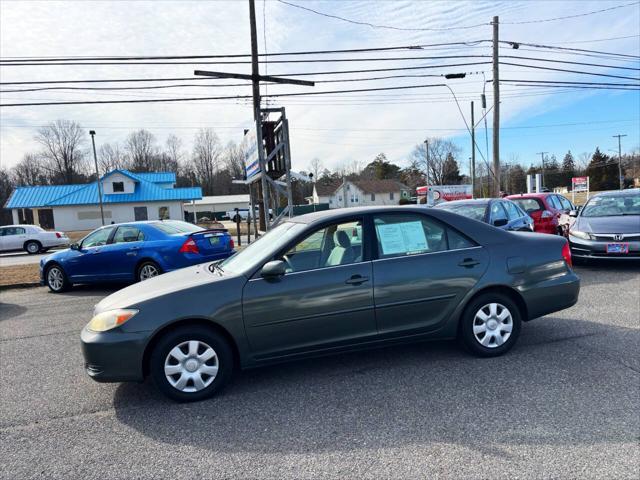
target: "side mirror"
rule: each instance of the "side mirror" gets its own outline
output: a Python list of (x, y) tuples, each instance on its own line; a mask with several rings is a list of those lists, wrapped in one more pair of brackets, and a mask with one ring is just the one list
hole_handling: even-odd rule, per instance
[(569, 216), (574, 218), (578, 216), (579, 212), (579, 210), (570, 210), (569, 212)]
[(508, 224), (508, 220), (506, 219), (496, 219), (493, 223), (494, 226), (499, 227), (504, 226)]
[(271, 279), (279, 277), (284, 275), (286, 271), (286, 263), (281, 260), (275, 260), (269, 262), (264, 265), (261, 271), (261, 276), (264, 278)]
[(70, 249), (73, 250), (75, 250), (79, 251), (80, 249), (80, 245), (77, 243), (73, 243), (70, 245)]

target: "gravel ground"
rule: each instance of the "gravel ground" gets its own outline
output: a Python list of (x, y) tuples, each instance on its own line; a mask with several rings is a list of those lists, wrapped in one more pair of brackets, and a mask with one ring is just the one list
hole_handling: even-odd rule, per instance
[(109, 478), (432, 478), (638, 478), (640, 471), (640, 267), (607, 264), (578, 268), (583, 284), (580, 302), (571, 309), (525, 324), (518, 345), (505, 357), (482, 360), (468, 356), (451, 343), (420, 344), (305, 361), (241, 373), (222, 394), (211, 400), (194, 404), (174, 404), (163, 399), (150, 384), (96, 384), (84, 374), (78, 336), (93, 307), (109, 290), (84, 288), (61, 295), (49, 294), (44, 287), (0, 292), (0, 478)]

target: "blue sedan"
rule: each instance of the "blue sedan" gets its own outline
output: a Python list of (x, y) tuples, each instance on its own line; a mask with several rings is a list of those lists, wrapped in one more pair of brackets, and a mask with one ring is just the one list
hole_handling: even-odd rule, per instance
[(57, 252), (42, 259), (40, 263), (41, 282), (57, 293), (69, 289), (73, 284), (142, 281), (166, 272), (197, 264), (226, 258), (234, 253), (234, 242), (226, 229), (205, 229), (186, 222), (169, 220), (158, 221), (134, 222), (104, 226), (92, 232), (70, 248)]

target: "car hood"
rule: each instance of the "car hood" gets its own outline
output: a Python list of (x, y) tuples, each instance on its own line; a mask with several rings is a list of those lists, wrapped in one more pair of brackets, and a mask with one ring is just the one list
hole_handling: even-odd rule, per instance
[(229, 274), (221, 274), (216, 271), (212, 272), (208, 268), (211, 263), (205, 263), (171, 272), (131, 285), (112, 294), (103, 299), (95, 306), (94, 315), (103, 311), (119, 308), (125, 308), (141, 304), (152, 299), (201, 285), (222, 281), (233, 276)]
[(592, 217), (580, 217), (573, 228), (590, 233), (617, 233), (624, 234), (640, 232), (640, 215), (626, 215), (622, 216)]

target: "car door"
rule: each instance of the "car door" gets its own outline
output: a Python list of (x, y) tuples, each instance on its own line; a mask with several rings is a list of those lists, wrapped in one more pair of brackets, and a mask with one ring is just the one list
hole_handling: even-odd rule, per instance
[(393, 213), (373, 215), (375, 231), (373, 270), (374, 286), (374, 298), (377, 326), (379, 333), (386, 336), (399, 336), (420, 334), (435, 330), (442, 326), (462, 299), (476, 284), (488, 267), (489, 257), (485, 249), (451, 227), (434, 219), (426, 213)]
[(4, 236), (6, 231), (8, 227), (2, 228), (1, 226), (0, 229), (0, 252), (7, 250), (9, 249), (5, 247), (5, 243)]
[(102, 281), (108, 278), (111, 267), (103, 254), (103, 250), (108, 243), (115, 229), (112, 225), (96, 230), (83, 239), (79, 246), (76, 255), (68, 260), (68, 273), (72, 280), (81, 281)]
[(243, 316), (248, 339), (253, 355), (258, 359), (285, 356), (312, 350), (320, 350), (361, 341), (375, 336), (377, 332), (373, 308), (373, 288), (372, 265), (368, 257), (366, 242), (362, 242), (363, 217), (357, 217), (319, 226), (311, 232), (307, 232), (297, 239), (281, 254), (276, 257), (284, 259), (288, 265), (286, 274), (275, 279), (262, 278), (259, 272), (248, 281), (243, 290)]
[(3, 241), (3, 245), (5, 250), (19, 250), (23, 248), (24, 244), (27, 239), (26, 229), (23, 227), (6, 227), (4, 230)]
[(134, 278), (136, 268), (139, 258), (139, 254), (144, 242), (144, 234), (136, 225), (120, 225), (116, 229), (109, 243), (103, 247), (99, 253), (100, 263), (109, 266), (107, 270), (103, 272), (104, 278), (110, 280), (130, 280)]

